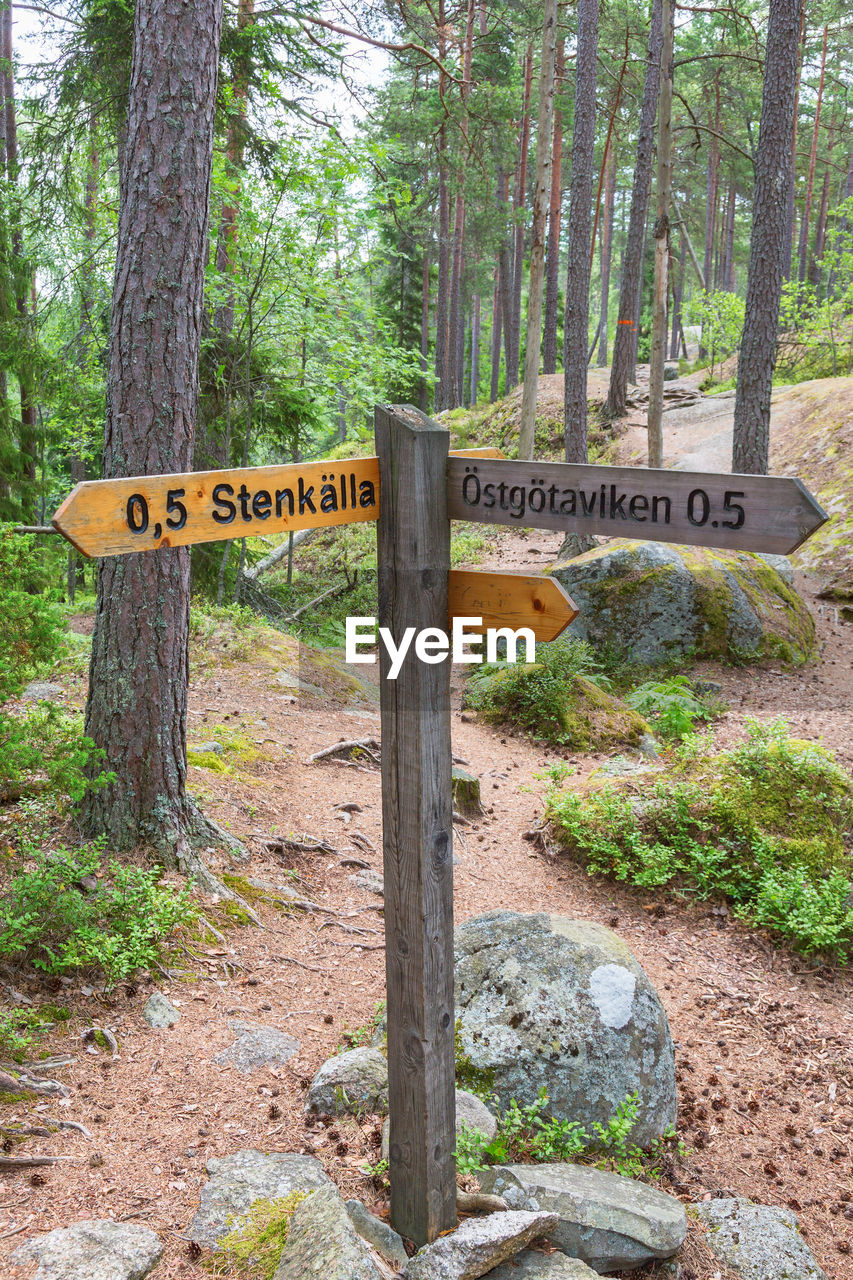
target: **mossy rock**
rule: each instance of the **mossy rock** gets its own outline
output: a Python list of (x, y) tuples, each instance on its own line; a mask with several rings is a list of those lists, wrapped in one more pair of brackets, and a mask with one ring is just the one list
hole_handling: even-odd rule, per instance
[(454, 809), (463, 816), (480, 816), (483, 812), (479, 779), (459, 766), (453, 766), (452, 773), (452, 789)]
[(573, 597), (580, 611), (570, 633), (621, 659), (649, 666), (662, 665), (682, 655), (745, 662), (775, 659), (795, 666), (810, 661), (816, 654), (816, 633), (813, 617), (791, 583), (790, 567), (785, 560), (748, 553), (617, 540), (569, 561), (559, 562), (549, 570)]

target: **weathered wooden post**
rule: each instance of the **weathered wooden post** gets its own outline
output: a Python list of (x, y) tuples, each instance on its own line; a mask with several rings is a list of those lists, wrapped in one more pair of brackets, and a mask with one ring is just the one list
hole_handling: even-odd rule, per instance
[[(449, 659), (434, 663), (422, 662), (411, 649), (396, 680), (388, 679), (389, 659), (385, 645), (380, 647), (383, 828), (390, 1131), (391, 1221), (397, 1232), (421, 1245), (456, 1225), (455, 1141), (451, 755)], [(447, 630), (450, 528), (446, 510), (446, 473), (449, 433), (413, 407), (376, 408), (375, 422), (381, 493), (378, 539), (379, 626), (388, 627), (398, 645), (406, 628)]]

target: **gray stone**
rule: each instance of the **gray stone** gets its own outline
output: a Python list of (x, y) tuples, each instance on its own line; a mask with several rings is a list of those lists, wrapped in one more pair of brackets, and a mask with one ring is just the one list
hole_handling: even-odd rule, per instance
[(469, 1218), (454, 1231), (420, 1250), (407, 1264), (400, 1274), (408, 1280), (475, 1280), (519, 1252), (534, 1239), (548, 1234), (556, 1227), (558, 1220), (554, 1213), (508, 1211), (495, 1213), (483, 1218)]
[(22, 700), (33, 702), (47, 701), (54, 702), (64, 697), (65, 691), (62, 686), (54, 683), (44, 682), (30, 682), (23, 690), (21, 694)]
[(357, 887), (384, 898), (384, 879), (380, 873), (369, 868), (356, 872), (348, 877), (350, 883)]
[(778, 573), (787, 584), (789, 586), (793, 588), (794, 584), (794, 568), (791, 561), (787, 556), (769, 553), (758, 553), (761, 559)]
[(359, 1047), (336, 1056), (326, 1061), (318, 1071), (308, 1091), (305, 1107), (306, 1112), (335, 1114), (363, 1109), (373, 1112), (388, 1110), (388, 1068), (385, 1056), (378, 1048)]
[(333, 1186), (318, 1160), (310, 1156), (282, 1153), (267, 1154), (249, 1149), (207, 1161), (206, 1168), (210, 1178), (201, 1193), (199, 1208), (185, 1233), (188, 1239), (211, 1248), (232, 1229), (229, 1220), (246, 1213), (257, 1200), (275, 1200), (283, 1198), (295, 1191), (308, 1191)]
[(486, 1280), (596, 1280), (597, 1274), (579, 1259), (571, 1258), (561, 1252), (547, 1254), (526, 1250), (513, 1259), (500, 1265), (488, 1274)]
[(155, 991), (148, 999), (143, 1009), (143, 1018), (152, 1028), (159, 1029), (170, 1028), (180, 1020), (180, 1012), (161, 992)]
[(401, 1237), (392, 1227), (368, 1211), (361, 1201), (354, 1199), (346, 1201), (346, 1207), (353, 1225), (359, 1236), (372, 1246), (384, 1261), (399, 1269), (409, 1260)]
[(815, 1257), (798, 1232), (798, 1220), (795, 1214), (786, 1208), (754, 1204), (740, 1197), (713, 1200), (695, 1205), (694, 1210), (709, 1229), (704, 1241), (722, 1262), (745, 1280), (828, 1280)]
[(600, 1274), (612, 1271), (632, 1270), (654, 1260), (671, 1257), (682, 1244), (687, 1232), (686, 1212), (678, 1200), (654, 1188), (625, 1177), (586, 1166), (563, 1164), (492, 1166), (478, 1175), (482, 1190), (501, 1195), (512, 1208), (555, 1212), (560, 1224), (549, 1235), (550, 1240), (571, 1257), (579, 1258)]
[[(497, 1120), (482, 1100), (474, 1094), (462, 1089), (455, 1089), (455, 1130), (457, 1134), (464, 1128), (474, 1129), (483, 1134), (489, 1141), (497, 1134)], [(388, 1159), (390, 1142), (390, 1120), (388, 1117), (383, 1124), (381, 1154), (383, 1159)]]
[(637, 543), (619, 539), (570, 560), (557, 562), (549, 571), (570, 593), (580, 611), (568, 633), (619, 654), (626, 660), (652, 666), (683, 655), (737, 660), (779, 657), (789, 661), (804, 661), (815, 655), (816, 641), (814, 622), (806, 605), (793, 588), (786, 568), (758, 554), (648, 542)]
[(665, 365), (663, 375), (664, 381), (675, 381), (680, 377), (678, 366), (673, 366)]
[(224, 748), (223, 744), (216, 740), (211, 740), (193, 746), (191, 749), (201, 754), (211, 754), (220, 755), (224, 754)]
[(163, 1253), (163, 1247), (155, 1232), (142, 1225), (101, 1220), (88, 1220), (32, 1238), (17, 1248), (11, 1256), (11, 1261), (18, 1265), (34, 1262), (39, 1264), (32, 1280), (142, 1280), (159, 1262)]
[(527, 915), (497, 910), (467, 922), (455, 930), (456, 1008), (464, 1066), (493, 1089), (504, 1109), (514, 1098), (521, 1106), (535, 1102), (541, 1085), (548, 1090), (550, 1115), (577, 1122), (592, 1132), (593, 1122), (606, 1124), (629, 1094), (639, 1094), (639, 1113), (629, 1140), (647, 1147), (676, 1121), (674, 1052), (667, 1018), (656, 991), (624, 942), (602, 925), (543, 913)]
[(394, 1274), (356, 1231), (340, 1192), (332, 1185), (310, 1195), (297, 1206), (291, 1218), (287, 1239), (273, 1280), (307, 1280), (311, 1277), (321, 1277), (325, 1280), (384, 1280)]
[(300, 1046), (298, 1041), (275, 1028), (254, 1025), (238, 1021), (230, 1021), (229, 1026), (237, 1035), (235, 1042), (215, 1056), (213, 1062), (222, 1065), (229, 1065), (246, 1075), (263, 1066), (284, 1064), (297, 1052)]

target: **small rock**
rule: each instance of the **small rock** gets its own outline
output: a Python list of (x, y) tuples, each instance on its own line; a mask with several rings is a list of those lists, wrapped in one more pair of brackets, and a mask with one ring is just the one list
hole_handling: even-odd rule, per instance
[(510, 1261), (502, 1264), (488, 1274), (486, 1280), (597, 1280), (597, 1273), (591, 1270), (584, 1262), (561, 1253), (544, 1254), (526, 1250)]
[(42, 682), (30, 682), (21, 693), (21, 699), (25, 701), (34, 702), (46, 701), (53, 702), (62, 698), (65, 692), (62, 686), (54, 683)]
[(663, 378), (665, 382), (678, 380), (679, 376), (679, 367), (666, 365), (664, 367)]
[(308, 1091), (305, 1107), (306, 1112), (335, 1114), (364, 1108), (369, 1111), (388, 1111), (388, 1067), (384, 1054), (378, 1048), (358, 1047), (329, 1059), (319, 1069)]
[(551, 1241), (571, 1257), (580, 1258), (599, 1273), (634, 1269), (652, 1261), (671, 1257), (682, 1244), (688, 1230), (685, 1209), (678, 1200), (656, 1189), (629, 1178), (585, 1166), (562, 1164), (492, 1166), (478, 1174), (482, 1189), (502, 1195), (514, 1209), (545, 1209), (558, 1215), (559, 1225), (549, 1234)]
[(164, 1249), (155, 1233), (145, 1226), (128, 1223), (117, 1223), (107, 1220), (88, 1220), (35, 1237), (18, 1247), (11, 1256), (12, 1262), (21, 1265), (32, 1262), (39, 1264), (32, 1280), (142, 1280), (159, 1263)]
[(275, 1200), (283, 1198), (295, 1191), (308, 1191), (333, 1186), (319, 1162), (311, 1156), (282, 1153), (266, 1154), (249, 1148), (220, 1158), (210, 1158), (205, 1165), (210, 1179), (202, 1190), (199, 1208), (185, 1233), (188, 1239), (198, 1244), (211, 1248), (232, 1229), (231, 1219), (246, 1213), (257, 1200)]
[(384, 897), (384, 879), (380, 873), (372, 869), (368, 868), (349, 876), (347, 880), (355, 886), (380, 897)]
[(216, 740), (210, 740), (192, 747), (193, 750), (201, 754), (211, 754), (220, 755), (224, 754), (224, 748), (223, 744)]
[(159, 1029), (170, 1028), (180, 1020), (180, 1014), (177, 1008), (159, 991), (155, 991), (147, 1001), (143, 1009), (143, 1018), (152, 1028)]
[(394, 1274), (381, 1260), (378, 1255), (356, 1231), (340, 1192), (332, 1185), (310, 1195), (297, 1206), (291, 1218), (287, 1240), (273, 1280), (305, 1280), (309, 1277), (321, 1277), (325, 1280), (384, 1280)]
[(724, 1264), (746, 1280), (828, 1280), (811, 1251), (798, 1233), (798, 1218), (787, 1208), (754, 1204), (742, 1197), (715, 1199), (695, 1205), (694, 1210), (710, 1229), (703, 1240)]
[(659, 744), (652, 734), (647, 733), (642, 735), (638, 741), (637, 746), (638, 751), (644, 756), (652, 759), (656, 759), (660, 757)]
[(453, 1232), (424, 1247), (409, 1261), (400, 1274), (408, 1280), (475, 1280), (518, 1253), (535, 1238), (552, 1233), (558, 1222), (556, 1214), (544, 1212), (506, 1212), (466, 1220)]
[(268, 1065), (283, 1065), (298, 1051), (300, 1045), (298, 1041), (275, 1028), (254, 1025), (231, 1020), (229, 1027), (237, 1033), (237, 1038), (232, 1045), (215, 1056), (213, 1060), (216, 1064), (233, 1066), (244, 1075), (260, 1067)]
[(482, 815), (481, 791), (479, 779), (461, 767), (454, 765), (452, 769), (452, 793), (454, 809), (464, 816), (474, 817)]
[[(497, 1134), (497, 1120), (482, 1100), (474, 1094), (458, 1088), (455, 1093), (455, 1131), (457, 1135), (463, 1127), (477, 1130), (485, 1135), (486, 1139), (490, 1141)], [(390, 1136), (390, 1117), (383, 1123), (381, 1156), (384, 1160), (389, 1158)]]
[(384, 1260), (398, 1269), (406, 1264), (408, 1257), (401, 1237), (392, 1227), (368, 1211), (361, 1201), (354, 1199), (346, 1201), (346, 1208), (355, 1229), (360, 1236), (377, 1251)]

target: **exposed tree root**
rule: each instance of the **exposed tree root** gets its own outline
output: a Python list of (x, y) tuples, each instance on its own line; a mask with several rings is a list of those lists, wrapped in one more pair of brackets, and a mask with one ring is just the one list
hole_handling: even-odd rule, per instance
[(0, 1092), (11, 1094), (28, 1093), (45, 1096), (66, 1097), (70, 1095), (70, 1089), (58, 1082), (44, 1080), (22, 1069), (20, 1074), (10, 1074), (16, 1068), (10, 1068), (10, 1072), (0, 1069)]
[(379, 765), (381, 746), (379, 741), (374, 738), (367, 738), (362, 740), (342, 740), (332, 746), (321, 750), (311, 755), (304, 760), (304, 764), (312, 764), (321, 760), (338, 758), (344, 756), (350, 757), (354, 754), (365, 757), (374, 764)]

